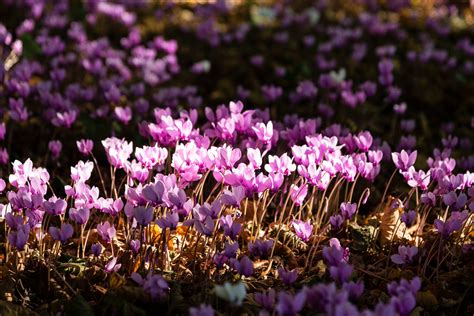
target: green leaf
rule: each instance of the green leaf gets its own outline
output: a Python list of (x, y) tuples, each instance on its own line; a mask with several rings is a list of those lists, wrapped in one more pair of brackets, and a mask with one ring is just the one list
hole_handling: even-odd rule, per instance
[(65, 311), (67, 315), (76, 315), (78, 316), (93, 315), (95, 314), (93, 309), (89, 303), (80, 295), (78, 295), (69, 301), (69, 303), (65, 305)]
[(25, 58), (31, 59), (40, 54), (41, 54), (41, 50), (40, 46), (36, 43), (31, 34), (24, 34), (21, 38), (21, 39), (23, 46), (23, 53), (22, 53)]

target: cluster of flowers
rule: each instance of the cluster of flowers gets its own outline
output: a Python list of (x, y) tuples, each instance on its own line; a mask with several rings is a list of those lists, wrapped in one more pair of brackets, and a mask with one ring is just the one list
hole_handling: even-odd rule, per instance
[[(50, 175), (46, 169), (33, 167), (32, 160), (15, 161), (8, 179), (11, 189), (6, 192), (9, 203), (1, 206), (8, 228), (8, 245), (26, 257), (34, 248), (43, 253), (76, 247), (79, 257), (93, 256), (108, 259), (104, 271), (119, 272), (129, 270), (120, 263), (122, 257), (132, 254), (143, 261), (143, 269), (151, 272), (146, 280), (135, 274), (133, 278), (154, 298), (164, 297), (168, 288), (166, 281), (153, 272), (178, 266), (183, 254), (201, 246), (200, 254), (194, 254), (194, 263), (208, 267), (209, 278), (228, 273), (249, 277), (255, 276), (255, 260), (271, 258), (280, 239), (263, 233), (273, 224), (291, 226), (301, 241), (312, 247), (306, 258), (311, 263), (315, 253), (315, 237), (323, 232), (328, 222), (335, 233), (356, 215), (357, 209), (367, 201), (369, 190), (364, 190), (356, 203), (352, 203), (354, 189), (344, 195), (341, 189), (344, 183), (356, 186), (358, 177), (372, 182), (379, 172), (384, 153), (368, 131), (353, 135), (332, 125), (318, 134), (314, 120), (301, 120), (297, 130), (278, 122), (268, 121), (268, 113), (254, 110), (244, 110), (241, 102), (231, 102), (229, 106), (219, 106), (216, 111), (206, 108), (208, 123), (198, 128), (196, 111), (183, 111), (174, 119), (169, 109), (155, 109), (155, 121), (141, 124), (141, 133), (152, 141), (152, 146), (133, 147), (133, 143), (112, 136), (101, 142), (111, 168), (110, 191), (103, 182), (102, 190), (88, 183), (94, 170), (94, 162), (81, 160), (71, 168), (71, 184), (64, 186), (65, 197), (57, 196), (49, 185)], [(398, 221), (408, 227), (414, 224), (415, 217), (420, 216), (425, 219), (439, 205), (444, 211), (433, 223), (443, 240), (470, 223), (474, 209), (474, 175), (469, 172), (453, 174), (455, 162), (446, 149), (428, 160), (430, 169), (416, 171), (414, 167), (417, 152), (392, 152), (393, 162), (412, 190), (421, 191), (420, 201), (405, 200), (406, 205), (415, 204), (416, 211), (405, 212)], [(292, 295), (282, 292), (276, 305), (271, 304), (274, 291), (257, 296), (268, 313), (275, 308), (281, 315), (294, 314), (304, 308), (305, 297), (324, 296), (330, 291), (336, 292), (341, 301), (310, 307), (317, 310), (338, 314), (340, 308), (352, 311), (356, 308), (348, 300), (361, 294), (364, 285), (349, 282), (353, 271), (337, 239), (332, 239), (323, 252), (331, 277), (336, 283), (315, 286)], [(413, 308), (417, 285), (389, 285), (389, 293), (393, 295), (389, 305), (379, 305), (375, 313), (397, 312), (406, 316)], [(400, 245), (399, 252), (391, 257), (394, 264), (409, 264), (417, 254), (417, 247)], [(78, 140), (76, 148), (85, 156), (93, 156), (93, 140)], [(280, 267), (279, 274), (284, 284), (291, 285), (297, 278), (296, 270), (288, 271)], [(90, 231), (96, 231), (99, 239), (96, 243), (89, 243)], [(333, 207), (340, 204), (341, 195), (344, 201), (340, 205), (340, 213)], [(2, 179), (2, 192), (7, 186)], [(342, 285), (341, 291), (336, 289), (336, 284)], [(80, 236), (78, 241), (72, 241), (74, 236)], [(307, 302), (322, 302), (319, 298)], [(118, 248), (118, 240), (125, 245)]]
[[(474, 203), (474, 156), (470, 153), (473, 118), (462, 117), (463, 130), (448, 122), (441, 127), (442, 143), (422, 164), (417, 154), (428, 147), (416, 143), (417, 121), (407, 115), (417, 110), (419, 95), (406, 87), (400, 64), (444, 75), (458, 73), (460, 92), (474, 74), (474, 45), (466, 33), (466, 21), (456, 7), (441, 5), (427, 18), (405, 0), (379, 7), (376, 1), (358, 1), (364, 13), (357, 16), (338, 14), (329, 1), (317, 1), (303, 10), (290, 10), (290, 5), (251, 6), (250, 20), (223, 28), (220, 20), (236, 13), (223, 1), (193, 8), (191, 22), (178, 25), (181, 32), (216, 50), (214, 59), (185, 56), (183, 65), (178, 61), (183, 43), (146, 30), (139, 17), (149, 8), (147, 3), (94, 1), (82, 3), (83, 20), (74, 18), (70, 1), (5, 1), (0, 8), (23, 8), (26, 15), (13, 26), (0, 24), (0, 101), (9, 106), (0, 108), (0, 166), (0, 220), (6, 224), (7, 264), (40, 256), (53, 266), (66, 253), (100, 266), (110, 277), (129, 276), (153, 301), (168, 300), (173, 282), (210, 280), (216, 296), (238, 307), (255, 300), (262, 314), (292, 315), (309, 311), (334, 315), (408, 315), (415, 308), (416, 292), (443, 269), (450, 271), (463, 253), (471, 252)], [(417, 277), (385, 283), (389, 297), (369, 310), (357, 306), (365, 291), (358, 263), (350, 263), (346, 239), (373, 209), (381, 219), (375, 224), (383, 249), (372, 235), (371, 245), (391, 269), (419, 267)], [(247, 57), (248, 77), (266, 77), (256, 84), (236, 74), (228, 99), (237, 98), (262, 107), (248, 110), (240, 100), (208, 108), (202, 104), (216, 104), (214, 89), (206, 86), (206, 76), (221, 65), (228, 48), (251, 41), (254, 31), (286, 53), (296, 47), (304, 68), (317, 69), (317, 79), (288, 62), (288, 57), (254, 49)], [(156, 10), (155, 16), (171, 25), (187, 16), (179, 6), (167, 5)], [(279, 277), (270, 290), (246, 296), (248, 285), (271, 272)], [(28, 141), (20, 135), (47, 134), (47, 145), (27, 157), (21, 144)], [(410, 191), (385, 209), (383, 203), (393, 181), (404, 182)], [(313, 266), (319, 259), (320, 281), (312, 286), (297, 281), (317, 274), (300, 268)], [(207, 303), (189, 310), (192, 315), (213, 315), (215, 306)], [(287, 247), (302, 255), (297, 264), (282, 254)], [(374, 118), (373, 131), (391, 129), (382, 135), (368, 131), (367, 114)], [(378, 187), (394, 164), (395, 169), (389, 181)], [(415, 39), (422, 46), (401, 50)], [(63, 175), (64, 166), (71, 169), (68, 182)], [(102, 122), (107, 126), (104, 135), (99, 132)], [(45, 150), (52, 159), (40, 160)], [(86, 132), (92, 125), (97, 127), (97, 133)], [(22, 264), (11, 269), (21, 273)], [(109, 22), (116, 28), (109, 35)], [(420, 29), (412, 19), (423, 22)], [(404, 26), (414, 28), (414, 36)], [(382, 198), (377, 194), (386, 186)]]

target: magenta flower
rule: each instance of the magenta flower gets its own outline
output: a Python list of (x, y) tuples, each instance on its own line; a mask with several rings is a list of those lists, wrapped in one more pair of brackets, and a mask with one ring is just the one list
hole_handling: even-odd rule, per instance
[(156, 222), (159, 227), (163, 229), (170, 228), (170, 230), (172, 230), (176, 229), (179, 222), (179, 216), (178, 212), (172, 211), (168, 212), (166, 212), (166, 214), (161, 218), (156, 220)]
[(392, 153), (392, 159), (396, 167), (402, 171), (408, 171), (409, 168), (415, 163), (417, 155), (417, 151), (416, 150), (409, 154), (404, 150), (403, 149), (400, 153), (396, 153), (396, 152)]
[(189, 315), (192, 316), (214, 316), (215, 314), (214, 310), (211, 305), (208, 305), (203, 303), (198, 307), (191, 307), (189, 310)]
[(48, 147), (51, 153), (51, 155), (53, 159), (57, 159), (58, 158), (60, 154), (62, 149), (62, 145), (61, 141), (57, 140), (52, 140), (48, 143)]
[(6, 187), (6, 184), (4, 180), (0, 178), (0, 193), (2, 193)]
[(163, 199), (163, 195), (165, 190), (164, 184), (160, 181), (155, 182), (157, 183), (147, 185), (143, 187), (142, 192), (143, 197), (154, 205), (158, 205), (162, 203)]
[(94, 256), (99, 257), (102, 252), (103, 247), (102, 246), (100, 243), (94, 243), (91, 247), (91, 252)]
[(71, 238), (74, 232), (73, 226), (67, 223), (62, 223), (60, 228), (55, 227), (53, 226), (49, 228), (49, 232), (53, 239), (56, 240), (60, 241), (64, 243), (70, 238)]
[(134, 218), (136, 219), (137, 223), (143, 226), (147, 226), (153, 219), (154, 215), (154, 211), (153, 207), (138, 206), (133, 209), (132, 213)]
[(306, 198), (308, 191), (308, 185), (304, 184), (300, 187), (297, 186), (293, 184), (290, 187), (290, 196), (295, 205), (300, 206), (303, 204), (305, 198)]
[(398, 254), (395, 254), (391, 256), (391, 260), (396, 264), (406, 264), (411, 262), (418, 252), (418, 248), (415, 246), (407, 246), (409, 247), (403, 246), (399, 246), (398, 249)]
[(84, 155), (85, 156), (89, 155), (92, 151), (94, 144), (92, 140), (88, 139), (82, 139), (78, 141), (76, 141), (76, 145), (80, 153)]
[(60, 215), (64, 214), (66, 209), (67, 205), (66, 201), (62, 199), (58, 199), (55, 197), (51, 197), (48, 201), (44, 201), (42, 206), (45, 212), (52, 215)]
[(303, 308), (306, 301), (306, 293), (303, 289), (294, 296), (285, 292), (280, 292), (278, 296), (278, 302), (276, 306), (276, 310), (279, 316), (288, 315), (297, 315)]
[(289, 286), (295, 282), (297, 280), (298, 276), (298, 272), (296, 269), (290, 270), (288, 270), (282, 267), (281, 266), (278, 270), (278, 274), (283, 283)]
[(341, 284), (347, 283), (351, 276), (353, 271), (353, 266), (345, 262), (341, 262), (336, 265), (330, 266), (329, 268), (330, 276), (336, 281), (340, 284)]
[(116, 234), (116, 230), (114, 226), (112, 225), (107, 221), (105, 222), (97, 225), (97, 231), (100, 237), (107, 243), (111, 243)]
[(405, 212), (401, 215), (401, 221), (408, 227), (412, 226), (415, 220), (417, 215), (415, 211), (413, 210), (409, 210), (411, 211)]
[(124, 107), (116, 107), (114, 110), (115, 115), (117, 119), (121, 122), (126, 125), (128, 124), (132, 117), (132, 112), (131, 108), (127, 106), (128, 107), (122, 108)]
[(369, 150), (372, 144), (373, 140), (373, 138), (369, 131), (362, 131), (364, 132), (360, 132), (356, 137), (355, 135), (354, 140), (358, 148), (363, 152), (365, 152)]
[(336, 266), (340, 263), (343, 262), (347, 262), (349, 258), (349, 249), (347, 248), (343, 248), (337, 238), (331, 238), (329, 241), (329, 247), (324, 247), (323, 250), (323, 256), (327, 263), (332, 266)]
[(309, 220), (306, 222), (299, 220), (292, 220), (292, 225), (295, 230), (295, 232), (299, 238), (300, 238), (304, 241), (307, 242), (311, 236), (312, 235), (313, 225), (311, 225), (311, 221)]
[(28, 224), (24, 224), (26, 225), (21, 225), (16, 231), (12, 230), (9, 234), (7, 238), (10, 245), (21, 251), (22, 250), (23, 250), (25, 246), (28, 241), (28, 239), (30, 231), (30, 225)]
[(245, 198), (245, 188), (242, 186), (238, 186), (234, 187), (234, 185), (231, 190), (232, 191), (226, 190), (224, 191), (220, 198), (220, 201), (225, 205), (229, 205), (233, 206), (237, 208), (240, 207), (241, 200)]
[(6, 127), (5, 122), (1, 122), (3, 123), (0, 123), (0, 141), (3, 140), (4, 140), (6, 132)]
[(340, 206), (341, 213), (343, 217), (345, 220), (349, 220), (353, 217), (357, 210), (357, 205), (356, 203), (342, 202)]
[(75, 181), (76, 182), (86, 182), (91, 176), (94, 166), (93, 162), (87, 161), (88, 162), (79, 161), (77, 165), (73, 167), (71, 167), (71, 179)]
[(232, 259), (233, 261), (233, 266), (236, 271), (240, 274), (244, 276), (248, 277), (252, 276), (254, 272), (254, 268), (253, 263), (247, 256), (243, 256), (240, 260)]
[(272, 121), (270, 121), (266, 124), (258, 122), (252, 129), (257, 137), (257, 139), (261, 141), (265, 144), (269, 144), (271, 142), (273, 135), (273, 125)]
[(117, 257), (113, 257), (105, 266), (104, 269), (107, 273), (116, 272), (120, 270), (121, 266), (121, 264), (117, 264)]
[(77, 208), (70, 208), (69, 211), (69, 218), (71, 219), (75, 222), (81, 225), (85, 224), (88, 220), (90, 216), (90, 211), (88, 208), (84, 207), (76, 209)]
[(128, 160), (133, 151), (133, 142), (126, 142), (123, 138), (122, 140), (114, 137), (106, 139), (102, 141), (102, 145), (103, 145), (106, 151), (108, 160), (111, 165), (117, 168), (123, 168)]
[(344, 221), (344, 220), (341, 215), (337, 214), (332, 216), (329, 219), (331, 225), (333, 230), (338, 230), (342, 225)]
[(437, 219), (433, 222), (435, 227), (441, 235), (445, 238), (451, 235), (453, 232), (458, 230), (462, 228), (464, 222), (469, 216), (468, 210), (464, 210), (466, 211), (460, 212), (454, 211), (448, 219), (444, 223), (441, 219)]

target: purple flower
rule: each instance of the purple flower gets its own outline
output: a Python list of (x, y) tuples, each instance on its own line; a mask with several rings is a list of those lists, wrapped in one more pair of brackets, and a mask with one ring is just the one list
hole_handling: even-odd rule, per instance
[(356, 137), (355, 135), (354, 140), (358, 148), (363, 152), (365, 152), (369, 150), (372, 144), (373, 140), (373, 138), (369, 131), (362, 131), (364, 132), (360, 132)]
[(306, 291), (302, 290), (294, 296), (285, 292), (280, 292), (278, 296), (278, 302), (276, 306), (276, 310), (278, 315), (283, 315), (288, 316), (297, 315), (301, 311), (304, 306), (306, 299)]
[(92, 151), (94, 144), (92, 140), (88, 139), (82, 139), (78, 141), (76, 141), (76, 145), (80, 153), (84, 155), (84, 156), (88, 156)]
[(409, 282), (403, 279), (402, 279), (399, 284), (395, 281), (388, 284), (387, 287), (388, 291), (391, 296), (390, 303), (394, 308), (401, 316), (405, 316), (409, 315), (411, 311), (415, 308), (416, 304), (416, 299), (415, 295), (419, 290), (421, 286), (421, 281), (417, 276)]
[(300, 187), (297, 186), (293, 184), (290, 187), (290, 196), (295, 205), (300, 206), (303, 204), (304, 200), (305, 199), (308, 192), (308, 188), (307, 184), (304, 184)]
[(212, 307), (212, 306), (203, 303), (198, 307), (191, 307), (189, 310), (189, 315), (192, 316), (214, 316), (215, 313), (213, 308)]
[(417, 155), (417, 151), (416, 150), (409, 154), (404, 150), (403, 149), (400, 153), (396, 153), (396, 152), (392, 153), (392, 159), (396, 167), (402, 171), (408, 171), (409, 168), (415, 163)]
[(113, 257), (105, 266), (104, 269), (107, 273), (114, 272), (116, 272), (120, 270), (121, 266), (121, 264), (117, 264), (117, 257)]
[(142, 193), (144, 198), (155, 205), (157, 205), (161, 204), (163, 200), (162, 200), (165, 189), (164, 184), (160, 181), (155, 182), (157, 183), (147, 185), (143, 187)]
[(119, 121), (126, 125), (128, 124), (132, 117), (132, 111), (130, 107), (124, 107), (126, 108), (120, 107), (116, 107), (114, 110), (114, 112), (116, 116)]
[(298, 273), (296, 269), (294, 269), (290, 271), (282, 267), (281, 266), (278, 270), (278, 273), (279, 277), (282, 281), (284, 283), (288, 286), (289, 286), (294, 283), (297, 279), (298, 277)]
[(51, 197), (48, 201), (44, 201), (43, 204), (43, 210), (47, 213), (53, 215), (63, 215), (65, 212), (67, 205), (66, 201), (62, 199), (58, 199), (55, 197)]
[(159, 227), (163, 229), (170, 228), (170, 230), (175, 230), (177, 227), (179, 220), (179, 216), (178, 212), (172, 211), (168, 212), (166, 212), (166, 214), (161, 218), (156, 220), (156, 222)]
[(138, 206), (133, 209), (132, 213), (134, 218), (136, 219), (137, 223), (143, 226), (147, 226), (153, 219), (154, 215), (154, 208), (152, 207)]
[(434, 206), (436, 203), (436, 196), (431, 192), (422, 193), (420, 198), (422, 203), (427, 204), (431, 206)]
[(412, 226), (415, 220), (417, 215), (415, 211), (413, 210), (409, 210), (411, 211), (406, 212), (401, 215), (401, 221), (408, 227)]
[(341, 262), (336, 265), (330, 266), (329, 270), (330, 274), (333, 279), (341, 284), (345, 283), (349, 280), (351, 276), (353, 271), (353, 267), (349, 264), (345, 262)]
[(467, 210), (466, 210), (462, 212), (455, 212), (457, 211), (452, 212), (451, 216), (445, 222), (441, 221), (443, 220), (437, 219), (433, 222), (435, 227), (441, 235), (445, 238), (451, 235), (453, 232), (458, 230), (462, 228), (464, 222), (469, 216), (469, 214)]
[(323, 250), (323, 256), (327, 263), (332, 266), (337, 266), (339, 263), (348, 261), (349, 253), (349, 249), (347, 248), (343, 248), (340, 243), (338, 239), (332, 237), (329, 241), (329, 247), (324, 247)]
[(139, 274), (134, 272), (131, 276), (133, 280), (143, 287), (144, 291), (150, 295), (154, 299), (160, 299), (164, 297), (169, 290), (169, 286), (165, 279), (161, 275), (149, 273), (144, 280)]
[(233, 266), (236, 271), (240, 274), (244, 276), (249, 277), (254, 274), (254, 268), (253, 263), (247, 256), (243, 256), (239, 261), (235, 259), (233, 259)]
[(242, 186), (238, 186), (234, 187), (234, 185), (231, 190), (232, 191), (226, 190), (224, 191), (220, 198), (220, 201), (225, 205), (230, 205), (236, 207), (240, 207), (240, 203), (245, 196), (245, 188)]
[(311, 236), (312, 234), (313, 226), (309, 220), (306, 222), (299, 220), (292, 220), (292, 225), (295, 230), (296, 235), (304, 241), (307, 242)]
[(107, 243), (111, 243), (116, 234), (116, 230), (114, 226), (112, 225), (107, 221), (105, 222), (97, 225), (97, 231), (100, 237)]
[(71, 238), (74, 232), (73, 226), (67, 223), (62, 223), (60, 228), (54, 227), (53, 226), (49, 228), (49, 232), (53, 239), (56, 240), (60, 241), (64, 243), (70, 238)]
[(265, 240), (258, 239), (253, 242), (254, 243), (250, 242), (248, 245), (248, 248), (251, 254), (255, 257), (265, 258), (269, 255), (270, 251), (273, 247), (274, 241), (273, 239)]
[(273, 311), (275, 303), (276, 295), (275, 291), (274, 289), (270, 289), (269, 291), (256, 293), (254, 294), (254, 298), (257, 303), (258, 304), (262, 306), (265, 311), (269, 312)]
[(59, 156), (62, 149), (62, 145), (61, 141), (57, 140), (52, 140), (48, 143), (48, 147), (51, 153), (53, 159), (57, 159)]
[(337, 214), (330, 217), (329, 220), (333, 230), (337, 230), (340, 229), (344, 221), (344, 220), (341, 215), (339, 215)]
[(94, 256), (99, 257), (102, 252), (103, 247), (102, 246), (100, 243), (94, 243), (91, 247), (91, 252)]
[(12, 230), (9, 234), (8, 237), (8, 241), (10, 245), (16, 248), (21, 251), (22, 250), (23, 250), (28, 240), (29, 235), (30, 231), (30, 224), (20, 226), (16, 231)]
[(344, 219), (346, 220), (350, 220), (356, 212), (357, 210), (357, 205), (356, 203), (342, 202), (340, 206), (341, 213)]
[(136, 254), (139, 252), (140, 248), (140, 241), (136, 239), (130, 241), (130, 248), (133, 253)]
[(391, 256), (391, 260), (396, 264), (406, 264), (411, 262), (418, 252), (418, 248), (415, 246), (407, 246), (409, 247), (403, 246), (399, 246), (398, 249), (398, 254), (395, 254)]
[(69, 211), (69, 218), (81, 225), (85, 224), (88, 220), (90, 215), (90, 210), (87, 208), (77, 208), (79, 209), (74, 208), (70, 208)]
[(219, 221), (220, 227), (224, 230), (224, 234), (229, 237), (234, 241), (240, 232), (241, 228), (241, 224), (239, 223), (234, 222), (231, 215), (225, 215), (227, 216), (222, 216)]

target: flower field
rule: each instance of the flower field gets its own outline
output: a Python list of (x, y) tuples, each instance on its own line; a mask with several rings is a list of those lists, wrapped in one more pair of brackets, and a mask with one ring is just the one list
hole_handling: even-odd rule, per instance
[(474, 62), (474, 12), (467, 1), (403, 0), (200, 1), (0, 0), (0, 315), (385, 315), (472, 315), (474, 311)]

